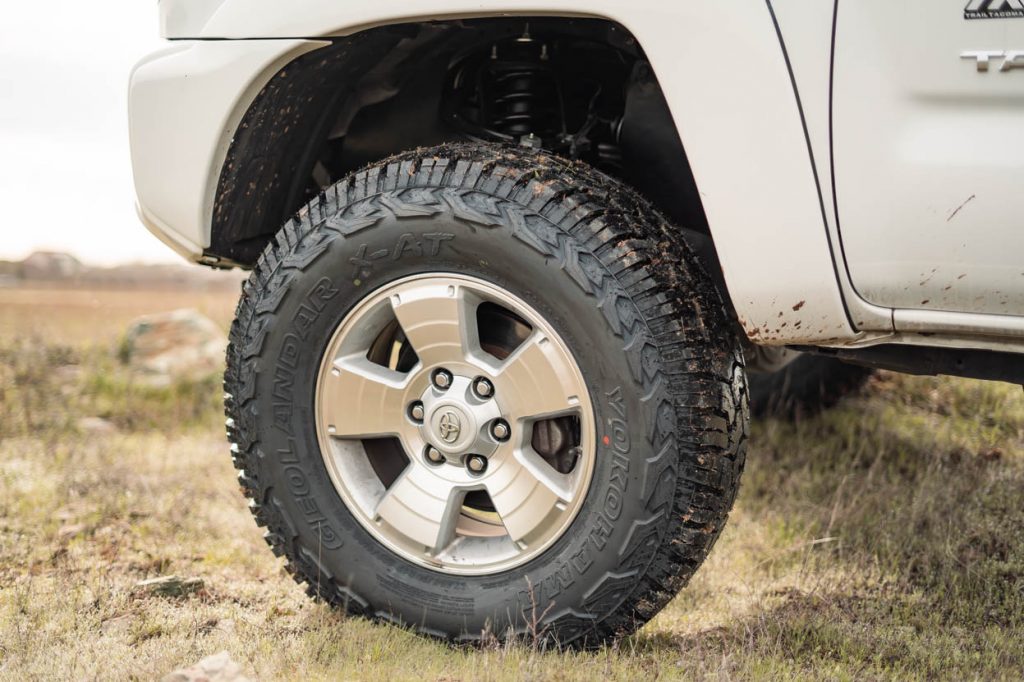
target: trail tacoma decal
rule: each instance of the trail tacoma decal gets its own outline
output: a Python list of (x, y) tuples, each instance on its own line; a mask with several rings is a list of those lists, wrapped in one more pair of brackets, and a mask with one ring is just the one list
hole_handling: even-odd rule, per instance
[(1024, 18), (1024, 0), (970, 0), (964, 10), (964, 18), (970, 20), (979, 19)]

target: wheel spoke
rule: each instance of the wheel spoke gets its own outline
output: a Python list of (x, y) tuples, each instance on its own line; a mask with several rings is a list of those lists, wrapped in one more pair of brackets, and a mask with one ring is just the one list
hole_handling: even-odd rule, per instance
[(564, 474), (558, 471), (546, 461), (531, 447), (527, 446), (516, 450), (515, 455), (516, 461), (542, 485), (549, 489), (561, 502), (568, 502), (572, 500), (573, 483), (571, 474)]
[(497, 378), (500, 383), (504, 409), (515, 419), (534, 419), (564, 414), (578, 408), (581, 394), (584, 390), (569, 369), (574, 364), (569, 357), (543, 334), (535, 331), (497, 370)]
[(444, 482), (429, 472), (424, 465), (413, 462), (388, 490), (378, 504), (375, 513), (376, 520), (386, 523), (398, 532), (424, 547), (429, 555), (434, 556), (443, 551), (453, 540), (465, 491)]
[(321, 398), (322, 413), (326, 418), (329, 433), (333, 436), (344, 438), (364, 438), (397, 435), (404, 420), (404, 389), (409, 376), (373, 363), (361, 356), (352, 356), (335, 361), (333, 370), (324, 377)]
[(512, 540), (518, 543), (528, 543), (530, 538), (543, 528), (549, 517), (560, 512), (572, 499), (572, 487), (569, 477), (556, 471), (531, 449), (526, 448), (516, 451), (513, 459), (505, 463), (492, 479), (488, 481), (487, 489), (495, 508)]
[(463, 288), (455, 285), (442, 283), (411, 289), (391, 298), (392, 309), (401, 327), (424, 367), (429, 367), (447, 362), (464, 360), (478, 343), (472, 303), (464, 294)]

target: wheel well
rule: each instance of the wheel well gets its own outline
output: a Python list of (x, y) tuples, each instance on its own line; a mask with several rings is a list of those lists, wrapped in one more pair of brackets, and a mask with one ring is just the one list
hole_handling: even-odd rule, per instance
[(539, 17), (506, 18), (412, 23), (369, 29), (297, 58), (273, 76), (248, 108), (229, 146), (214, 199), (209, 259), (251, 266), (283, 222), (323, 188), (366, 164), (407, 149), (456, 141), (479, 140), (536, 146), (589, 163), (637, 188), (674, 222), (692, 232), (707, 234), (707, 222), (686, 156), (661, 89), (640, 45), (622, 26), (604, 20)]

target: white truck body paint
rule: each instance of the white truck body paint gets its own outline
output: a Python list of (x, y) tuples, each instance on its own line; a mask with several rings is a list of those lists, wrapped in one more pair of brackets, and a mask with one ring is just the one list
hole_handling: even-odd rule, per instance
[(139, 217), (151, 231), (188, 259), (199, 260), (210, 239), (212, 201), (223, 162), (234, 131), (252, 98), (279, 68), (301, 54), (326, 44), (321, 41), (278, 40), (256, 40), (240, 42), (210, 41), (183, 41), (138, 62), (131, 75), (129, 89), (129, 132)]
[(892, 312), (890, 308), (870, 304), (857, 295), (841, 258), (842, 247), (835, 210), (830, 162), (831, 156), (829, 118), (831, 74), (831, 33), (834, 5), (829, 2), (808, 3), (804, 0), (773, 0), (772, 4), (794, 73), (794, 78), (804, 111), (808, 135), (819, 178), (829, 237), (838, 263), (837, 276), (850, 318), (858, 330), (888, 330), (892, 328)]
[[(693, 170), (733, 304), (750, 339), (759, 344), (856, 345), (892, 341), (941, 344), (940, 338), (915, 333), (947, 330), (960, 346), (1024, 349), (1015, 332), (1022, 319), (1004, 315), (958, 315), (985, 312), (967, 307), (911, 312), (900, 297), (859, 295), (858, 279), (894, 252), (877, 247), (898, 232), (894, 220), (866, 223), (858, 210), (881, 204), (904, 220), (920, 217), (923, 206), (895, 206), (895, 194), (873, 195), (864, 161), (893, 162), (871, 121), (895, 107), (901, 117), (914, 107), (914, 93), (899, 90), (907, 83), (893, 75), (885, 95), (897, 103), (868, 101), (869, 68), (862, 68), (838, 96), (849, 109), (835, 145), (848, 155), (861, 144), (860, 165), (840, 176), (838, 218), (833, 208), (830, 112), (833, 5), (792, 0), (734, 0), (715, 2), (643, 0), (625, 4), (615, 0), (380, 0), (375, 3), (339, 3), (326, 0), (297, 0), (286, 5), (272, 0), (161, 0), (161, 31), (168, 38), (204, 38), (142, 62), (133, 74), (131, 88), (132, 146), (140, 208), (145, 223), (195, 261), (210, 242), (212, 199), (226, 151), (238, 121), (263, 84), (289, 60), (324, 43), (316, 39), (346, 35), (380, 25), (435, 19), (525, 15), (602, 17), (625, 26), (642, 45), (664, 91)], [(869, 40), (881, 30), (868, 20), (899, 22), (905, 13), (875, 0), (840, 4), (840, 35), (851, 42), (839, 68), (849, 71), (859, 38)], [(934, 59), (945, 58), (971, 76), (1024, 77), (1024, 71), (981, 74), (959, 52), (990, 46), (966, 43), (952, 27), (927, 52)], [(930, 26), (935, 13), (951, 12), (950, 27), (962, 20), (962, 0), (914, 1), (922, 26)], [(900, 235), (897, 268), (918, 269), (919, 252), (907, 253), (905, 235)], [(1022, 155), (1002, 159), (1009, 177), (1020, 170)], [(1009, 216), (1009, 205), (995, 198), (988, 208)], [(849, 29), (841, 25), (843, 13), (862, 15)], [(1013, 47), (1003, 40), (991, 48), (1005, 51)], [(865, 256), (862, 246), (873, 242), (876, 249)], [(978, 97), (983, 84), (967, 84)], [(898, 334), (893, 322), (904, 327), (910, 336)], [(1008, 249), (1002, 262), (1022, 251)], [(979, 267), (985, 253), (974, 251)], [(1005, 233), (1007, 220), (995, 221)], [(950, 193), (954, 181), (941, 185)], [(851, 173), (861, 180), (849, 185)]]
[(1007, 51), (1024, 46), (1024, 19), (963, 20), (963, 0), (907, 0), (896, 4), (883, 0), (840, 0), (837, 20), (834, 118), (836, 185), (843, 245), (855, 289), (873, 304), (904, 310), (895, 319), (925, 321), (912, 310), (1024, 316), (1024, 193), (1020, 180), (1024, 159), (1024, 70), (1000, 71), (1003, 58), (995, 59), (989, 72), (979, 72), (974, 61), (960, 58), (966, 48)]

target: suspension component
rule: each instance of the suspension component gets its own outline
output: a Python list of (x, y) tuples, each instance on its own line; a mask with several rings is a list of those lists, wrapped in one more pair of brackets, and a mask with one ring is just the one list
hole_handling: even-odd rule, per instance
[[(583, 159), (605, 170), (614, 170), (622, 163), (617, 144), (619, 123), (625, 104), (615, 71), (624, 68), (625, 60), (606, 48), (564, 38), (548, 38), (531, 34), (528, 23), (519, 37), (496, 42), (483, 49), (478, 48), (456, 60), (451, 70), (442, 103), (442, 113), (446, 121), (470, 139), (520, 144), (529, 148), (549, 150), (572, 158)], [(602, 62), (601, 76), (594, 76), (594, 60)]]

